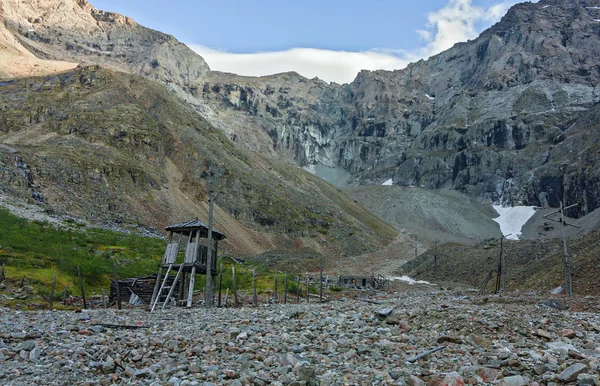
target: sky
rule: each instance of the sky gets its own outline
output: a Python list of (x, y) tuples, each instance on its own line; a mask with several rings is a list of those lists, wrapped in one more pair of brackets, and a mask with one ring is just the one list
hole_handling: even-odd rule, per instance
[(421, 0), (415, 1), (381, 0), (176, 0), (169, 2), (154, 0), (88, 0), (98, 9), (120, 13), (133, 18), (140, 24), (174, 36), (204, 57), (211, 69), (245, 75), (257, 76), (289, 71), (295, 71), (309, 78), (317, 77), (328, 82), (350, 83), (360, 70), (401, 69), (409, 63), (431, 56), (451, 47), (455, 43), (475, 38), (483, 30), (499, 20), (517, 0)]

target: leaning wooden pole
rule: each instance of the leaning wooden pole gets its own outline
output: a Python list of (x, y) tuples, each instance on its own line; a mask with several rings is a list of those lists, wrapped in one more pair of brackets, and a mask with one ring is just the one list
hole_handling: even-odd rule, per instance
[(500, 272), (502, 276), (502, 291), (500, 292), (506, 292), (506, 255), (504, 252), (504, 237), (503, 235), (500, 239), (500, 260), (501, 268)]
[(65, 307), (66, 303), (66, 299), (68, 286), (65, 286), (63, 296), (63, 301), (62, 303)]
[(49, 308), (51, 312), (53, 309), (53, 305), (54, 295), (56, 280), (56, 272), (53, 277), (49, 302)]
[(285, 274), (284, 277), (284, 304), (287, 304), (287, 274)]
[(252, 271), (253, 285), (253, 303), (256, 308), (258, 305), (258, 300), (256, 282), (256, 278), (255, 269), (254, 267)]
[[(117, 264), (118, 263), (114, 262), (114, 277), (115, 289), (117, 301), (117, 307), (120, 311), (122, 308), (121, 298), (117, 268)], [(159, 277), (157, 277), (157, 282), (159, 281)]]
[(320, 260), (320, 286), (319, 299), (322, 303), (323, 299), (323, 255), (321, 255)]
[(217, 306), (220, 307), (221, 307), (222, 288), (223, 270), (223, 263), (221, 260), (220, 266), (219, 277), (218, 296), (218, 302)]
[(434, 244), (434, 272), (438, 271), (437, 270), (437, 240)]
[(232, 283), (234, 298), (235, 306), (238, 306), (239, 304), (237, 293), (237, 288), (235, 276), (235, 268), (236, 267), (232, 266)]
[(564, 281), (565, 293), (567, 298), (572, 298), (573, 295), (572, 290), (572, 281), (570, 261), (567, 245), (566, 235), (565, 231), (566, 223), (564, 219), (564, 211), (563, 204), (561, 201), (560, 206), (561, 227), (563, 244), (564, 252)]
[[(199, 257), (195, 254), (192, 268), (191, 272), (189, 276), (188, 287), (188, 291), (186, 304), (186, 308), (191, 308), (193, 303), (193, 294), (195, 285), (196, 267), (196, 262), (195, 260)], [(200, 234), (200, 230), (196, 231), (194, 246), (194, 251), (198, 251), (199, 242)], [(185, 283), (186, 285), (185, 276), (185, 272), (183, 272), (183, 279), (181, 283), (182, 293), (185, 289)], [(209, 276), (209, 270), (212, 274), (212, 270), (207, 267), (206, 271)], [(193, 233), (190, 234), (190, 239), (194, 238), (193, 237)]]
[(309, 303), (309, 287), (310, 283), (309, 280), (310, 280), (308, 276), (307, 275), (306, 282), (306, 302)]
[(274, 279), (273, 296), (273, 304), (277, 304), (277, 277), (275, 273), (274, 275)]
[(298, 276), (296, 276), (296, 302), (299, 303), (300, 303), (300, 277)]
[(80, 287), (82, 299), (83, 299), (83, 308), (86, 309), (87, 309), (87, 305), (82, 278), (81, 273), (80, 266), (77, 266), (77, 269)]
[(4, 281), (5, 277), (5, 263), (3, 262), (1, 267), (0, 274), (0, 283), (2, 283)]
[(208, 229), (207, 252), (206, 280), (205, 291), (205, 308), (214, 308), (214, 291), (212, 279), (213, 253), (212, 249), (213, 217), (214, 191), (213, 183), (211, 181), (209, 191), (209, 210)]

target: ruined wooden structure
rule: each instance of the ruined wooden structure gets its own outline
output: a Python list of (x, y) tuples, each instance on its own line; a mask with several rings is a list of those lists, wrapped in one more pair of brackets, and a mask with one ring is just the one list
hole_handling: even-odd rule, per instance
[(169, 241), (160, 265), (150, 304), (151, 312), (160, 304), (163, 310), (170, 303), (191, 307), (196, 274), (217, 276), (216, 259), (219, 241), (225, 238), (224, 234), (212, 229), (212, 266), (207, 268), (208, 254), (208, 226), (196, 219), (186, 222), (168, 226), (164, 229), (169, 232)]
[(389, 280), (380, 274), (376, 276), (373, 275), (369, 276), (352, 275), (346, 276), (339, 276), (336, 285), (346, 288), (372, 288), (380, 290), (386, 288), (389, 284)]
[[(111, 282), (108, 300), (109, 304), (115, 304), (117, 300), (117, 282), (118, 284), (120, 297), (125, 302), (129, 300), (133, 294), (139, 297), (142, 302), (147, 305), (151, 305), (153, 293), (156, 283), (157, 275), (149, 275), (151, 276), (128, 278), (121, 279), (117, 281), (113, 280)], [(168, 286), (172, 286), (174, 277), (170, 277), (166, 284)], [(175, 293), (178, 293), (181, 284), (179, 281), (176, 285)]]

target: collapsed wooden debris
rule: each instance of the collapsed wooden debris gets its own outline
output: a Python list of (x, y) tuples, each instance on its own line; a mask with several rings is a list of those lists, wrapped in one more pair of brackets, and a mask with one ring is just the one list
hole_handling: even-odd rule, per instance
[(386, 289), (389, 285), (389, 279), (379, 274), (376, 276), (372, 275), (368, 276), (355, 275), (339, 276), (336, 285), (346, 288), (373, 288), (379, 290)]

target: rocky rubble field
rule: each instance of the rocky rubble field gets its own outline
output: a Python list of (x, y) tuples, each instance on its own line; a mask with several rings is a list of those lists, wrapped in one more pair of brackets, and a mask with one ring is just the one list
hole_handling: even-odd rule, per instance
[[(152, 385), (452, 385), (475, 384), (518, 385), (600, 385), (599, 367), (600, 353), (600, 315), (596, 312), (565, 311), (558, 300), (528, 296), (481, 297), (467, 292), (430, 290), (424, 292), (386, 294), (358, 300), (342, 299), (320, 304), (278, 305), (239, 309), (178, 309), (152, 313), (141, 310), (95, 310), (79, 312), (22, 312), (0, 308), (0, 385), (56, 384), (75, 385), (147, 384)], [(592, 310), (597, 299), (587, 298)]]

